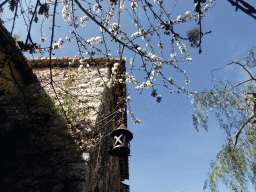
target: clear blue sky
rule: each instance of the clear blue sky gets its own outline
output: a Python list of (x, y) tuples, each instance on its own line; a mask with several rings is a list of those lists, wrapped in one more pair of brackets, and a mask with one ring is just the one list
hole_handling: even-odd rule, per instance
[[(150, 96), (152, 89), (144, 90), (140, 96), (137, 91), (132, 90), (133, 86), (128, 85), (131, 98), (130, 105), (135, 116), (141, 120), (141, 124), (137, 125), (128, 117), (128, 129), (130, 129), (134, 136), (131, 142), (131, 157), (129, 158), (130, 180), (123, 182), (129, 185), (132, 192), (138, 192), (142, 191), (153, 192), (159, 191), (164, 192), (199, 192), (203, 191), (203, 185), (208, 176), (210, 161), (216, 159), (216, 155), (225, 141), (226, 134), (219, 128), (219, 124), (212, 113), (209, 119), (209, 133), (201, 128), (199, 133), (193, 128), (191, 115), (193, 110), (193, 106), (188, 98), (186, 94), (171, 94), (164, 88), (161, 85), (156, 87), (158, 92), (163, 98), (161, 102), (157, 103), (154, 98)], [(210, 89), (213, 88), (213, 79), (211, 75), (211, 70), (218, 68), (232, 61), (236, 61), (246, 57), (251, 47), (256, 45), (256, 38), (255, 34), (256, 24), (255, 20), (239, 10), (235, 13), (235, 7), (232, 7), (227, 0), (218, 0), (216, 5), (207, 16), (203, 19), (202, 24), (203, 33), (212, 30), (212, 33), (203, 37), (202, 42), (202, 53), (198, 55), (198, 49), (195, 49), (191, 55), (193, 59), (192, 63), (180, 63), (181, 68), (185, 70), (191, 82), (189, 85), (184, 85), (185, 79), (173, 69), (168, 71), (169, 75), (178, 81), (180, 86), (185, 86), (186, 90), (200, 92), (206, 88)], [(246, 76), (242, 69), (232, 66), (220, 71), (214, 72), (215, 78), (224, 80), (228, 79), (235, 83), (245, 80)], [(185, 15), (185, 12), (193, 9), (194, 5), (192, 0), (179, 0), (172, 14), (172, 18), (176, 19), (178, 15)], [(56, 28), (55, 37), (56, 42), (60, 37), (64, 38), (70, 34), (66, 24), (61, 17), (62, 4), (58, 9), (60, 14), (57, 20), (57, 25), (66, 27)], [(58, 57), (68, 56), (72, 57), (76, 55), (77, 45), (64, 43), (65, 47), (55, 52)], [(80, 32), (88, 39), (99, 34), (99, 27), (94, 25), (91, 20), (86, 27), (80, 29)], [(121, 28), (127, 31), (129, 35), (137, 30), (127, 15), (121, 18)], [(196, 22), (191, 22), (178, 25), (173, 28), (185, 38), (186, 31), (196, 26)], [(17, 23), (14, 33), (24, 38), (26, 27), (21, 23)], [(47, 42), (42, 46), (49, 46), (50, 34), (48, 31), (49, 24), (45, 24), (43, 32), (46, 34)], [(164, 59), (170, 59), (170, 51), (169, 44), (166, 44), (164, 51), (165, 56)], [(219, 191), (226, 192), (230, 191), (220, 180)], [(171, 9), (175, 1), (166, 1), (165, 7), (167, 11)], [(127, 68), (129, 68), (129, 61), (133, 54), (126, 51), (124, 55), (127, 59)], [(32, 31), (33, 37), (39, 39), (39, 30)], [(117, 45), (109, 46), (114, 50), (111, 54), (116, 56)], [(137, 56), (134, 62), (138, 67), (142, 64), (140, 60)], [(137, 80), (142, 80), (144, 74), (138, 72), (133, 75), (136, 77), (143, 76)], [(170, 36), (162, 36), (162, 41), (169, 42)], [(252, 6), (256, 7), (256, 2), (252, 0), (247, 0)], [(141, 16), (142, 22), (146, 22), (145, 18)], [(177, 47), (176, 47), (178, 56), (181, 56)], [(155, 6), (152, 0), (147, 0)], [(11, 29), (8, 23), (6, 28)], [(126, 1), (126, 6), (131, 4)], [(157, 42), (153, 41), (156, 47)], [(254, 191), (251, 187), (249, 191)], [(80, 16), (84, 16), (80, 12)]]

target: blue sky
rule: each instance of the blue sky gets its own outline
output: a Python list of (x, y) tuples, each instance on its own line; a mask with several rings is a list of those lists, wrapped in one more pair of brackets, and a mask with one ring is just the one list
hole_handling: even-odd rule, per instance
[[(128, 117), (128, 128), (133, 134), (133, 139), (131, 142), (131, 157), (129, 158), (130, 180), (123, 182), (129, 185), (132, 192), (142, 191), (153, 192), (157, 191), (166, 192), (199, 192), (203, 191), (203, 185), (208, 176), (210, 161), (216, 159), (216, 155), (225, 141), (226, 136), (222, 130), (220, 130), (219, 125), (213, 113), (210, 115), (207, 133), (202, 127), (198, 133), (193, 126), (191, 115), (193, 111), (193, 106), (188, 98), (186, 94), (171, 93), (160, 85), (156, 87), (158, 92), (163, 98), (161, 102), (157, 103), (151, 95), (151, 89), (145, 90), (140, 96), (138, 91), (132, 90), (133, 86), (127, 85), (130, 92), (131, 100), (129, 104), (136, 118), (141, 119), (141, 124), (137, 125)], [(213, 88), (213, 79), (211, 71), (233, 61), (237, 61), (247, 56), (247, 54), (251, 47), (256, 45), (256, 38), (255, 34), (256, 24), (255, 20), (239, 10), (235, 13), (235, 7), (232, 7), (227, 0), (219, 0), (213, 8), (202, 21), (202, 28), (203, 32), (212, 31), (212, 33), (203, 37), (202, 42), (202, 53), (198, 55), (198, 49), (195, 49), (191, 55), (193, 59), (192, 63), (179, 63), (180, 67), (185, 70), (191, 83), (185, 86), (185, 78), (179, 73), (172, 69), (168, 69), (167, 73), (188, 90), (200, 92), (204, 90)], [(240, 82), (248, 78), (242, 69), (236, 66), (231, 66), (214, 72), (215, 78), (224, 81), (228, 79), (234, 83)], [(192, 0), (179, 0), (172, 14), (172, 19), (176, 19), (178, 15), (185, 15), (186, 11), (193, 10), (194, 5)], [(56, 24), (63, 27), (56, 28), (55, 39), (57, 42), (59, 37), (65, 38), (66, 36), (70, 35), (68, 27), (61, 17), (62, 4), (58, 7), (59, 13)], [(91, 20), (86, 27), (80, 29), (81, 34), (88, 39), (99, 35), (99, 27), (94, 25)], [(55, 52), (58, 57), (68, 56), (72, 57), (76, 55), (77, 46), (73, 43), (70, 44), (64, 43), (65, 47)], [(130, 34), (134, 33), (136, 28), (127, 14), (121, 17), (121, 27)], [(174, 29), (184, 37), (186, 37), (186, 31), (195, 27), (197, 22), (191, 21), (191, 22), (175, 26)], [(18, 22), (15, 27), (14, 33), (24, 38), (26, 29), (24, 23)], [(49, 22), (44, 25), (43, 31), (46, 35), (47, 41), (43, 46), (49, 46), (50, 34), (48, 28), (52, 22)], [(123, 54), (127, 59), (127, 68), (130, 68), (129, 59), (135, 55), (127, 51)], [(37, 29), (32, 31), (33, 37), (38, 40), (40, 37), (40, 24)], [(168, 44), (164, 50), (164, 59), (169, 59), (171, 54)], [(165, 7), (167, 11), (173, 8), (175, 1), (166, 1)], [(139, 71), (135, 71), (133, 75), (139, 80), (143, 79), (144, 74)], [(226, 192), (230, 191), (220, 180), (219, 191)], [(117, 44), (109, 46), (114, 50), (111, 55), (116, 56)], [(162, 36), (162, 42), (169, 42), (170, 36)], [(142, 65), (138, 56), (133, 63), (138, 66)], [(256, 7), (256, 2), (252, 0), (247, 0), (252, 6)], [(142, 22), (146, 22), (145, 18), (141, 15)], [(10, 30), (11, 25), (6, 23), (7, 28)], [(147, 0), (155, 6), (152, 0)], [(137, 42), (142, 44), (142, 39)], [(156, 45), (158, 41), (152, 41)], [(126, 1), (126, 5), (131, 3)], [(176, 47), (177, 55), (179, 51)], [(249, 191), (254, 191), (251, 187)], [(156, 82), (160, 84), (161, 80)], [(83, 16), (80, 12), (79, 16)]]

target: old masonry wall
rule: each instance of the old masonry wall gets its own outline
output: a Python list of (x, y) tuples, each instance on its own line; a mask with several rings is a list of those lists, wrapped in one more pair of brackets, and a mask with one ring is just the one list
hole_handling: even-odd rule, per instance
[[(119, 79), (124, 79), (125, 62), (113, 59), (106, 60), (102, 58), (83, 60), (79, 58), (57, 58), (52, 60), (52, 73), (50, 73), (49, 58), (25, 59), (12, 40), (8, 32), (0, 25), (0, 35), (5, 38), (0, 38), (0, 105), (1, 149), (3, 156), (1, 160), (1, 172), (2, 176), (1, 185), (7, 191), (31, 192), (68, 191), (76, 192), (117, 191), (129, 191), (129, 187), (120, 182), (129, 178), (128, 157), (120, 158), (108, 155), (109, 146), (114, 145), (109, 133), (111, 133), (121, 122), (126, 124), (126, 107), (125, 103), (126, 91), (125, 84)], [(111, 82), (111, 76), (118, 76), (119, 82)], [(85, 65), (79, 68), (81, 62)]]

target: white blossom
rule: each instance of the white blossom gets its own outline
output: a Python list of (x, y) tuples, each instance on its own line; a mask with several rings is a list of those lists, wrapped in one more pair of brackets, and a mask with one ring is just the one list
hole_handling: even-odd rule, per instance
[(153, 84), (152, 82), (148, 80), (146, 83), (146, 88), (150, 88)]
[(65, 5), (67, 6), (64, 6), (62, 12), (62, 16), (65, 22), (66, 21), (70, 20), (70, 9), (69, 5)]
[(192, 15), (190, 11), (188, 11), (184, 14), (188, 17), (192, 17)]
[(95, 12), (98, 13), (100, 9), (99, 8), (99, 4), (95, 4), (93, 7), (93, 11), (97, 11)]
[(188, 63), (191, 63), (192, 62), (192, 58), (187, 58)]
[(189, 84), (191, 82), (189, 80), (185, 80), (185, 84)]
[(53, 47), (53, 49), (59, 49), (59, 45), (60, 44), (56, 43), (52, 45)]
[(111, 12), (109, 12), (107, 16), (109, 21), (112, 21), (114, 18), (114, 14)]
[(182, 20), (182, 16), (180, 14), (177, 18), (177, 21), (181, 21)]
[(66, 35), (65, 41), (66, 39), (66, 42), (71, 42), (72, 41), (70, 37), (69, 39)]
[(112, 24), (112, 29), (114, 32), (118, 32), (120, 30), (121, 26), (119, 24), (115, 23)]
[(64, 46), (64, 42), (62, 38), (60, 38), (58, 42), (59, 48), (60, 48)]
[(131, 3), (131, 8), (133, 9), (137, 9), (138, 7), (138, 3), (134, 1), (132, 2)]
[(175, 82), (172, 78), (171, 76), (169, 79), (168, 79), (171, 84), (173, 84)]
[(132, 57), (130, 60), (130, 64), (133, 65), (134, 63), (134, 59)]
[(89, 17), (88, 16), (84, 16), (80, 18), (81, 24), (79, 25), (85, 26), (87, 22), (88, 24), (89, 20)]
[(169, 55), (173, 58), (176, 58), (176, 53)]
[(139, 119), (136, 118), (135, 123), (136, 124), (140, 125), (139, 124), (141, 123)]
[(126, 100), (126, 101), (130, 101), (131, 99), (131, 97), (129, 95)]
[(125, 1), (121, 2), (119, 10), (119, 12), (123, 12), (121, 11), (125, 8), (124, 7), (125, 2), (123, 2)]
[(179, 45), (179, 48), (182, 54), (186, 54), (187, 52), (186, 47), (183, 43), (180, 47)]
[(43, 36), (40, 38), (41, 42), (45, 42), (46, 40), (45, 36)]
[(206, 4), (204, 8), (205, 12), (206, 11), (208, 10), (210, 6), (207, 4)]

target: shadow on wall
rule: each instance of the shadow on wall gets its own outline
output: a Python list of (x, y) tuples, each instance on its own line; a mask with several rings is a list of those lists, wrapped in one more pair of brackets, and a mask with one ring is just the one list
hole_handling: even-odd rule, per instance
[[(70, 134), (69, 129), (64, 120), (57, 112), (53, 101), (41, 86), (36, 77), (33, 73), (21, 51), (16, 46), (12, 38), (6, 29), (0, 23), (0, 128), (0, 140), (2, 156), (1, 159), (1, 185), (6, 192), (17, 191), (22, 192), (35, 191), (39, 192), (62, 191), (83, 192), (92, 191), (91, 187), (93, 183), (89, 183), (91, 167), (95, 162), (90, 163), (82, 157), (85, 155), (79, 150), (79, 146), (74, 141)], [(107, 182), (111, 181), (109, 187), (116, 186), (116, 189), (120, 188), (121, 181), (119, 175), (118, 160), (117, 158), (110, 157), (108, 162), (104, 162), (109, 168), (111, 163), (114, 170), (100, 170), (103, 172), (108, 172), (109, 176), (108, 181), (102, 181), (103, 185)], [(113, 180), (111, 174), (115, 174), (115, 180)], [(100, 191), (97, 186), (94, 191)]]

